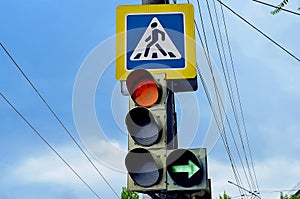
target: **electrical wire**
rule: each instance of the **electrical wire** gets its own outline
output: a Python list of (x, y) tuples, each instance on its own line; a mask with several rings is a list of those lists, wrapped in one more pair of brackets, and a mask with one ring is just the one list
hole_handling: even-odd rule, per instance
[[(225, 131), (224, 125), (222, 122), (222, 128), (218, 119), (215, 109), (214, 109), (211, 97), (210, 97), (208, 89), (199, 67), (197, 66), (197, 70), (206, 95), (215, 120), (217, 125), (218, 131), (220, 135), (225, 148), (227, 154), (230, 162), (231, 168), (232, 168), (235, 179), (238, 184), (242, 184), (241, 179), (234, 160), (229, 146), (228, 143)], [(240, 189), (240, 187), (238, 187), (239, 191), (241, 195), (243, 194), (244, 190)]]
[[(251, 194), (251, 196), (254, 196), (259, 198), (260, 199), (262, 198), (258, 195), (257, 194), (256, 192), (253, 192), (242, 187), (240, 188), (244, 189), (247, 193)], [(235, 186), (240, 186), (238, 185), (237, 184), (230, 181), (227, 182)]]
[(261, 192), (265, 194), (268, 193), (275, 193), (286, 192), (299, 191), (299, 189), (293, 189), (289, 190), (285, 189), (286, 190), (261, 190)]
[[(197, 70), (199, 75), (206, 95), (211, 109), (219, 131), (218, 131), (221, 137), (226, 151), (228, 155), (229, 159), (231, 163), (231, 166), (233, 170), (235, 178), (238, 183), (240, 183), (241, 179), (237, 169), (236, 171), (236, 165), (231, 154), (230, 148), (229, 148), (227, 139), (223, 122), (221, 123), (223, 124), (221, 128), (216, 113), (216, 112), (214, 109), (212, 101), (206, 84), (203, 76), (198, 65), (197, 66)], [(208, 56), (204, 46), (203, 40), (201, 37), (199, 29), (197, 24), (195, 20), (195, 24), (198, 35), (199, 38), (204, 51), (207, 62), (210, 63), (209, 65), (211, 66), (210, 59)]]
[[(255, 177), (256, 185), (257, 189), (259, 190), (258, 186), (257, 179), (254, 168), (253, 164), (253, 160), (251, 151), (248, 137), (246, 130), (246, 127), (245, 130), (244, 129), (246, 136), (247, 140), (247, 144), (250, 155), (251, 163), (252, 163), (253, 171)], [(246, 159), (247, 164), (249, 171), (250, 177), (252, 182), (252, 186), (256, 187), (253, 185), (255, 185), (252, 175), (252, 173), (250, 169), (246, 154), (244, 144), (243, 147), (243, 148)], [(240, 107), (241, 112), (243, 112), (242, 109), (243, 111), (241, 104), (240, 96), (238, 93), (239, 97), (238, 95)], [(244, 116), (242, 116), (243, 118), (243, 125), (245, 128), (245, 121)], [(237, 82), (236, 79), (236, 75), (235, 77), (235, 83), (236, 81)], [(240, 138), (242, 139), (241, 135), (240, 133)], [(231, 61), (232, 59), (232, 54), (231, 56)], [(221, 62), (222, 64), (222, 61), (220, 57)], [(234, 111), (235, 113), (236, 116), (236, 111)], [(236, 88), (237, 87), (237, 83), (236, 84)], [(228, 35), (227, 32), (226, 34)], [(224, 57), (225, 59), (225, 54)], [(233, 105), (232, 107), (234, 107)], [(242, 143), (243, 144), (243, 140)], [(217, 42), (217, 39), (216, 40)], [(227, 71), (228, 73), (228, 70)]]
[[(221, 123), (223, 127), (221, 128), (219, 123), (220, 123), (217, 118), (216, 113), (213, 107), (211, 99), (208, 92), (206, 84), (199, 67), (197, 65), (197, 70), (198, 72), (208, 100), (213, 113), (214, 118), (217, 124), (219, 131), (220, 134), (231, 164), (236, 180), (237, 183), (241, 183), (241, 179), (239, 175), (238, 170), (236, 170), (236, 166), (234, 162), (233, 157), (230, 150), (227, 139), (224, 125), (222, 115), (222, 111), (220, 107), (220, 95), (217, 88), (214, 75), (212, 69), (212, 65), (210, 59), (209, 52), (206, 35), (205, 33), (203, 19), (201, 13), (201, 9), (200, 4), (198, 1), (199, 14), (201, 19), (202, 27), (204, 33), (206, 48), (206, 52), (204, 45), (196, 20), (194, 21), (199, 38), (205, 54), (206, 59), (209, 65), (212, 77), (214, 81), (214, 84), (215, 92), (219, 94), (217, 94), (217, 101), (219, 109), (221, 119)], [(227, 121), (228, 121), (227, 115), (226, 117)], [(240, 189), (241, 193), (243, 190)], [(188, 0), (188, 4), (189, 2), (189, 0)]]
[(220, 4), (221, 13), (224, 26), (226, 39), (227, 43), (228, 50), (230, 57), (230, 61), (232, 70), (234, 77), (234, 82), (237, 95), (238, 99), (239, 106), (240, 112), (242, 119), (242, 121), (244, 132), (246, 136), (246, 141), (249, 153), (252, 169), (255, 181), (257, 191), (260, 192), (258, 184), (257, 176), (255, 170), (254, 166), (252, 153), (248, 136), (248, 134), (245, 119), (244, 115), (243, 108), (241, 100), (241, 97), (238, 85), (237, 77), (235, 69), (235, 65), (233, 61), (233, 59), (231, 47), (229, 40), (229, 36), (226, 23), (225, 17), (222, 4)]
[(1, 48), (5, 51), (6, 54), (14, 64), (33, 89), (39, 97), (43, 102), (50, 112), (55, 118), (58, 122), (63, 128), (68, 135), (76, 146), (79, 148), (82, 153), (90, 163), (99, 175), (109, 187), (113, 192), (116, 197), (119, 198), (118, 194), (117, 193), (113, 188), (112, 186), (108, 181), (103, 175), (90, 158), (87, 154), (79, 144), (74, 137), (67, 128), (62, 121), (55, 112), (50, 106), (45, 99), (34, 85), (32, 82), (22, 69), (16, 62), (15, 60), (1, 42), (0, 44)]
[[(199, 1), (197, 1), (198, 4), (198, 8), (201, 21), (202, 25), (203, 32), (205, 37), (206, 47), (207, 51), (209, 52), (207, 43), (206, 36), (204, 28), (203, 17), (202, 19), (201, 9)], [(202, 40), (201, 37), (199, 29), (195, 20), (195, 24), (200, 40), (202, 45), (204, 49), (204, 52), (205, 50), (204, 45)], [(221, 48), (223, 48), (223, 53), (225, 61), (226, 59), (224, 51), (224, 47)], [(229, 120), (228, 122), (228, 117), (226, 117), (226, 119), (230, 126)], [(207, 57), (207, 55), (206, 56), (206, 57), (208, 61), (209, 62), (210, 62), (209, 59), (211, 59)], [(236, 107), (235, 103), (234, 102), (232, 107)], [(228, 72), (228, 67), (225, 68), (227, 68), (227, 74)], [(226, 67), (227, 66), (227, 62), (224, 63), (226, 63)], [(231, 91), (228, 88), (229, 92)], [(218, 22), (218, 26), (219, 28), (219, 24)], [(220, 37), (221, 39), (221, 35), (220, 33)], [(232, 88), (231, 86), (231, 90), (232, 92)], [(248, 170), (249, 170), (249, 166), (248, 166)], [(225, 143), (224, 143), (225, 145), (227, 144)], [(207, 53), (205, 52), (206, 55)], [(250, 164), (246, 164), (248, 165), (249, 165)], [(250, 175), (251, 177), (251, 172)], [(222, 45), (223, 46), (223, 42)], [(226, 75), (225, 76), (226, 78)], [(224, 110), (224, 107), (223, 108)], [(232, 133), (232, 130), (231, 131)], [(236, 146), (236, 143), (235, 144)]]
[[(252, 190), (251, 186), (255, 187), (255, 185), (252, 174), (249, 164), (249, 161), (247, 155), (243, 138), (240, 126), (239, 118), (237, 113), (235, 99), (233, 95), (232, 83), (231, 78), (229, 72), (226, 56), (222, 37), (222, 32), (221, 34), (219, 19), (216, 8), (215, 0), (213, 0), (213, 7), (217, 24), (218, 31), (219, 35), (219, 39), (224, 60), (224, 62), (222, 62), (222, 56), (220, 52), (220, 47), (219, 43), (217, 39), (215, 28), (214, 28), (212, 20), (211, 21), (214, 32), (214, 35), (216, 43), (218, 49), (219, 57), (221, 61), (221, 64), (223, 73), (225, 80), (226, 86), (230, 100), (232, 110), (234, 114), (234, 117), (238, 132), (243, 151), (244, 156), (246, 163), (246, 164), (250, 179), (250, 181), (248, 180), (248, 176), (243, 163), (242, 159), (240, 157), (242, 168), (243, 166), (244, 173), (246, 177), (247, 182), (249, 186), (250, 190)], [(239, 152), (238, 147), (237, 150)], [(225, 69), (226, 66), (226, 71)]]
[[(266, 194), (278, 193), (287, 192), (295, 191), (299, 191), (299, 189), (294, 189), (290, 190), (261, 190), (261, 192), (255, 193), (260, 195), (263, 194), (265, 195)], [(242, 196), (235, 196), (231, 197), (232, 199), (236, 198), (240, 198)], [(252, 196), (250, 195), (249, 195), (247, 196)]]
[[(216, 33), (215, 28), (213, 24), (212, 16), (209, 5), (208, 1), (206, 1), (208, 10), (209, 12), (210, 20), (212, 27), (214, 35), (216, 42), (217, 47), (219, 55), (219, 58), (221, 62), (222, 67), (224, 74), (224, 76), (226, 80), (227, 89), (229, 93), (229, 95), (231, 99), (231, 107), (232, 105), (234, 112), (235, 110), (235, 105), (232, 101), (230, 89), (229, 89), (227, 77), (225, 73), (224, 64), (221, 56), (220, 49), (218, 42), (218, 40), (216, 36)], [(232, 129), (230, 125), (230, 123), (227, 114), (226, 114), (224, 106), (222, 102), (221, 101), (222, 108), (225, 114), (226, 118), (226, 122), (227, 122), (230, 129), (231, 135), (234, 141), (235, 146), (238, 153), (239, 158), (241, 162), (241, 165), (243, 169), (246, 179), (249, 185), (250, 186), (247, 173), (246, 172), (241, 156), (235, 140)], [(199, 9), (199, 14), (201, 9), (199, 1), (197, 0), (198, 5)], [(218, 27), (219, 27), (218, 17), (217, 19)], [(237, 125), (237, 126), (239, 130), (238, 122)], [(217, 18), (217, 13), (216, 16)], [(201, 19), (201, 16), (200, 17)], [(221, 34), (220, 35), (221, 37)], [(219, 104), (219, 101), (218, 102)]]
[(101, 198), (91, 187), (72, 167), (58, 152), (59, 151), (55, 150), (53, 146), (40, 134), (36, 128), (34, 128), (32, 124), (22, 115), (20, 111), (18, 111), (14, 105), (0, 92), (0, 95), (6, 102), (24, 121), (38, 136), (58, 157), (63, 161), (66, 166), (70, 169), (91, 192), (99, 199), (101, 199)]
[(284, 51), (292, 57), (298, 61), (300, 61), (300, 59), (293, 54), (289, 51), (286, 49), (281, 45), (270, 37), (260, 30), (258, 28), (248, 21), (243, 17), (236, 12), (228, 6), (221, 1), (220, 0), (216, 0), (220, 3), (235, 15), (238, 17), (250, 26), (261, 34), (273, 43)]
[[(213, 114), (215, 120), (218, 128), (219, 129), (219, 133), (221, 137), (230, 161), (231, 162), (231, 166), (233, 170), (236, 181), (238, 182), (240, 181), (240, 177), (237, 170), (235, 169), (236, 167), (227, 141), (225, 130), (223, 122), (220, 122), (223, 124), (221, 128), (218, 119), (216, 113), (212, 104), (212, 101), (210, 97), (208, 89), (199, 67), (197, 66), (197, 70), (200, 77), (201, 81), (202, 84)], [(198, 35), (199, 38), (204, 51), (207, 62), (209, 65), (211, 69), (212, 67), (211, 62), (209, 54), (209, 50), (208, 48), (206, 34), (205, 32), (203, 20), (201, 12), (201, 8), (199, 2), (198, 3), (198, 8), (202, 26), (203, 34), (204, 32), (205, 46), (204, 47), (204, 45), (203, 40), (201, 36), (197, 23), (195, 19), (194, 21)], [(215, 79), (213, 73), (211, 73), (213, 77), (213, 79)], [(218, 96), (217, 99), (219, 100)], [(189, 0), (188, 0), (188, 4), (189, 2)], [(206, 51), (205, 48), (206, 45)], [(216, 84), (213, 85), (216, 86)], [(218, 104), (219, 106), (219, 101)]]

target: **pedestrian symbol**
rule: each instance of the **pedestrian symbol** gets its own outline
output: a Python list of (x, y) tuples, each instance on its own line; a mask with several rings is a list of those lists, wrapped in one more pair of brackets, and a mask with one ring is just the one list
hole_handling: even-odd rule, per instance
[(144, 34), (140, 40), (134, 51), (130, 57), (131, 62), (132, 61), (151, 60), (164, 60), (181, 59), (182, 57), (178, 50), (168, 35), (166, 31), (157, 18), (158, 17), (154, 17), (150, 23)]

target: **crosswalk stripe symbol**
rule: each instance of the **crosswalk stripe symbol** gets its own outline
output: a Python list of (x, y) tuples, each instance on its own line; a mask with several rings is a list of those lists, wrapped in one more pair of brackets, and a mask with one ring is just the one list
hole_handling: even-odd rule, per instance
[(147, 28), (145, 32), (134, 51), (130, 57), (131, 62), (132, 61), (153, 60), (164, 60), (181, 59), (182, 57), (178, 50), (159, 21), (156, 17), (154, 17)]

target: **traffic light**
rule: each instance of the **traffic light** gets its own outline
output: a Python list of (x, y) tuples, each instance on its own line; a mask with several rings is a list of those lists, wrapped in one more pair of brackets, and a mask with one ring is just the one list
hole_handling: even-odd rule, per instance
[(125, 159), (125, 163), (128, 173), (128, 189), (132, 191), (144, 192), (167, 189), (166, 166), (167, 144), (168, 146), (167, 133), (167, 122), (168, 118), (167, 109), (168, 100), (167, 96), (169, 91), (166, 87), (166, 83), (165, 74), (152, 75), (147, 71), (143, 69), (137, 69), (129, 74), (126, 81), (127, 90), (130, 96), (129, 105), (129, 111), (125, 120), (128, 132), (128, 149), (129, 151)]
[(206, 148), (199, 148), (197, 149), (177, 149), (168, 151), (167, 161), (168, 183), (168, 191), (209, 191), (209, 185), (207, 175), (207, 163)]
[(185, 198), (186, 194), (191, 195), (207, 195), (210, 191), (207, 175), (207, 162), (206, 149), (178, 149), (177, 143), (176, 130), (176, 118), (174, 98), (174, 93), (168, 88), (165, 74), (152, 74), (146, 70), (142, 69), (138, 69), (131, 72), (126, 79), (126, 85), (129, 96), (130, 94), (129, 105), (129, 111), (125, 119), (128, 132), (128, 153), (125, 159), (125, 163), (128, 173), (127, 178), (128, 178), (127, 190), (153, 194), (161, 194), (166, 193)]

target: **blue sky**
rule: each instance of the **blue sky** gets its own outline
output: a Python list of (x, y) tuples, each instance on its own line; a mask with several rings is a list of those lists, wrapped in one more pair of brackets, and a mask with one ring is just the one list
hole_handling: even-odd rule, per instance
[[(97, 48), (113, 43), (115, 32), (115, 11), (117, 6), (123, 4), (140, 4), (140, 1), (91, 1), (25, 0), (27, 1), (0, 1), (0, 41), (9, 51), (74, 136), (89, 153), (100, 169), (117, 192), (121, 192), (121, 187), (126, 185), (126, 177), (123, 160), (126, 153), (127, 141), (123, 119), (127, 113), (128, 99), (120, 94), (120, 87), (115, 78), (114, 61), (104, 67), (100, 64), (114, 52), (114, 45), (99, 57), (99, 70), (103, 70), (95, 95), (95, 110), (98, 122), (105, 135), (102, 139), (94, 139), (96, 129), (86, 126), (86, 134), (81, 131), (74, 111), (73, 94), (84, 64)], [(246, 121), (260, 190), (282, 190), (291, 189), (299, 181), (300, 162), (299, 158), (300, 108), (300, 67), (299, 62), (295, 60), (229, 12), (224, 8)], [(94, 197), (89, 191), (65, 166), (4, 101), (0, 99), (0, 198), (8, 199), (23, 198), (38, 199), (57, 198), (61, 199)], [(51, 115), (26, 81), (1, 49), (0, 54), (0, 90), (24, 115), (39, 131), (80, 173), (102, 198), (114, 198), (113, 193), (97, 175), (60, 126)], [(270, 14), (271, 9), (251, 1), (239, 2), (225, 1), (235, 10), (296, 55), (300, 57), (299, 38), (299, 16), (282, 12), (275, 16)], [(206, 147), (207, 143), (202, 143), (210, 123), (211, 113), (202, 87), (199, 81), (199, 89), (195, 93), (177, 95), (177, 100), (180, 124), (179, 139), (180, 147)], [(222, 142), (218, 141), (211, 149), (209, 155), (209, 175), (212, 180), (214, 198), (225, 190), (232, 196), (238, 196), (238, 190), (226, 181), (234, 179)], [(221, 69), (207, 13), (204, 14), (210, 48), (214, 64), (221, 75)], [(269, 199), (279, 197), (279, 193), (263, 193), (263, 198)], [(294, 10), (300, 6), (296, 1), (291, 1), (287, 8)], [(199, 113), (194, 107), (187, 106), (194, 98), (198, 104)], [(227, 106), (228, 113), (233, 121), (229, 106)], [(112, 145), (118, 150), (110, 151)], [(195, 121), (196, 114), (200, 120)]]

